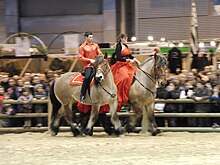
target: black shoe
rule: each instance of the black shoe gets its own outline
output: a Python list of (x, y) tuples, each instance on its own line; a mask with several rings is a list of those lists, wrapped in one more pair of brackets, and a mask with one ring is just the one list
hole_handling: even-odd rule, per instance
[(85, 101), (85, 96), (81, 96), (80, 101), (82, 103), (86, 102)]

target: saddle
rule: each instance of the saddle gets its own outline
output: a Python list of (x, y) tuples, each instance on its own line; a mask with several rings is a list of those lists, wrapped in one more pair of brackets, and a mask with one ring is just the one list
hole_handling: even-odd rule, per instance
[[(71, 85), (82, 86), (84, 77), (85, 76), (80, 73), (77, 74), (73, 77), (69, 83)], [(86, 113), (91, 111), (91, 105), (86, 105), (79, 102), (78, 101), (77, 106), (78, 110), (81, 112)], [(99, 113), (105, 113), (109, 112), (109, 105), (103, 105), (105, 106), (101, 106), (100, 109)], [(94, 84), (94, 78), (93, 78), (90, 84), (90, 86), (91, 88)]]
[[(71, 80), (69, 83), (71, 85), (73, 85), (82, 86), (84, 78), (84, 77), (81, 73), (77, 73)], [(94, 78), (93, 78), (90, 84), (90, 86), (91, 88), (94, 84)]]

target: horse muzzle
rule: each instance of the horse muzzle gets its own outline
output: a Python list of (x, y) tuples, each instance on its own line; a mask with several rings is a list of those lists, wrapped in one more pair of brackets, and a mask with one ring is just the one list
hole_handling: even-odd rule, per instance
[(104, 80), (104, 78), (103, 74), (99, 74), (95, 76), (95, 80), (99, 82), (102, 82), (100, 81)]

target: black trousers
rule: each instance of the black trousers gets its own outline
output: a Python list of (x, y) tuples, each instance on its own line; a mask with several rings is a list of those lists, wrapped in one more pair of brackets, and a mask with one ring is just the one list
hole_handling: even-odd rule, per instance
[(84, 77), (85, 75), (81, 90), (81, 96), (79, 97), (85, 96), (88, 89), (91, 81), (92, 79), (95, 75), (95, 69), (93, 68), (86, 68), (84, 71)]

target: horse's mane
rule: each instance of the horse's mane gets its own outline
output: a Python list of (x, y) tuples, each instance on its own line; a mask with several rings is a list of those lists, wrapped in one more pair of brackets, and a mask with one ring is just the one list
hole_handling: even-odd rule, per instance
[(142, 66), (149, 61), (153, 60), (154, 58), (155, 60), (155, 67), (159, 67), (165, 65), (169, 64), (168, 63), (166, 56), (157, 54), (155, 55), (150, 57), (143, 61), (140, 65), (141, 66)]
[(155, 67), (158, 68), (162, 66), (168, 65), (168, 61), (166, 57), (167, 56), (161, 55), (154, 55), (155, 61)]
[(104, 56), (100, 55), (98, 56), (96, 56), (94, 64), (94, 67), (97, 68), (98, 66), (99, 65), (104, 62), (105, 58), (104, 60)]

